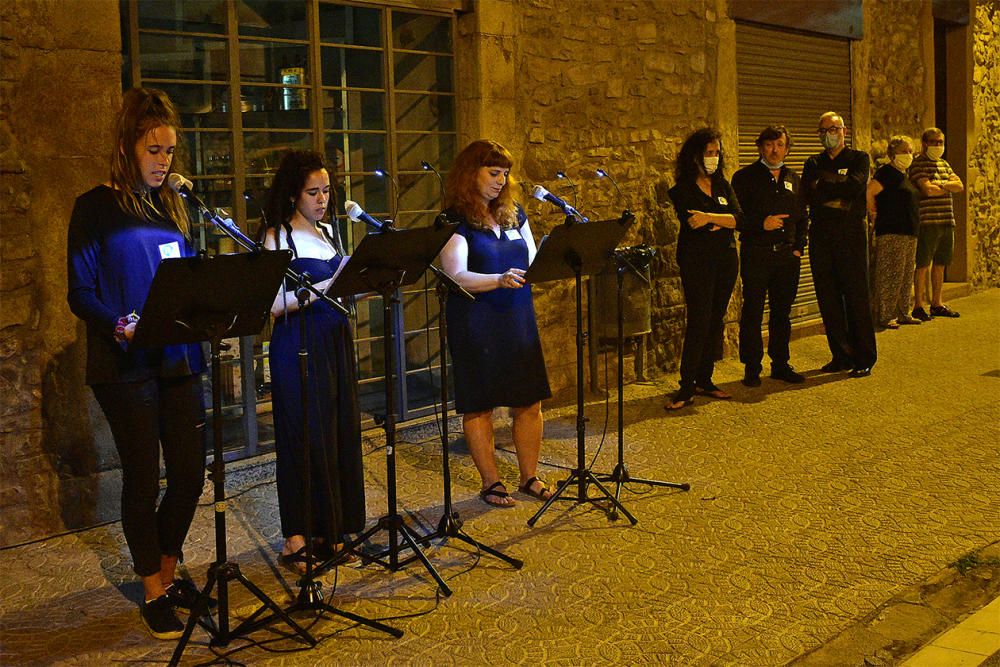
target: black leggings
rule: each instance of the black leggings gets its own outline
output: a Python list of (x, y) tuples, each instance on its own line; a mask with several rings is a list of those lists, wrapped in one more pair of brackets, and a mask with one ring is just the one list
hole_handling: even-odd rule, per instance
[[(140, 576), (152, 576), (161, 570), (161, 555), (182, 557), (182, 546), (193, 518), (204, 480), (204, 450), (202, 438), (205, 417), (200, 376), (192, 375), (176, 378), (155, 378), (139, 382), (94, 385), (92, 389), (107, 419), (121, 460), (123, 481), (121, 507), (123, 532), (133, 559), (133, 569)], [(166, 471), (167, 489), (158, 507), (160, 467), (160, 448), (161, 444)]]

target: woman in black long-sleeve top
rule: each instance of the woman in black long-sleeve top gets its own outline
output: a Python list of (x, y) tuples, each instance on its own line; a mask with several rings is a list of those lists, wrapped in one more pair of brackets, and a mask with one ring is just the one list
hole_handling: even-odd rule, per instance
[(696, 393), (724, 400), (732, 397), (711, 382), (715, 361), (722, 358), (724, 325), (723, 321), (738, 273), (738, 261), (734, 233), (742, 218), (742, 212), (730, 183), (723, 176), (724, 165), (721, 136), (717, 129), (703, 128), (690, 135), (683, 144), (675, 165), (676, 185), (668, 191), (680, 222), (677, 257), (687, 309), (687, 321), (680, 370), (680, 389), (664, 407), (673, 410), (690, 405)]

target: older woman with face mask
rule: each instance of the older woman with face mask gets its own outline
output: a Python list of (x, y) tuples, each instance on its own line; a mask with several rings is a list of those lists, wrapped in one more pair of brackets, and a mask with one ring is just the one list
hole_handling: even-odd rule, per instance
[(874, 227), (876, 241), (875, 312), (877, 326), (882, 329), (898, 329), (900, 325), (921, 324), (920, 320), (909, 315), (910, 291), (910, 277), (914, 270), (918, 225), (918, 192), (907, 177), (907, 171), (913, 159), (913, 142), (909, 136), (894, 136), (888, 144), (889, 163), (879, 167), (867, 187), (867, 205), (869, 221)]

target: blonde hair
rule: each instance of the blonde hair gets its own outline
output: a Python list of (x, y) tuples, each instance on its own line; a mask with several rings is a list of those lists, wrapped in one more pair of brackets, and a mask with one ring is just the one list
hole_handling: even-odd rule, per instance
[[(120, 207), (126, 212), (141, 219), (149, 220), (153, 217), (163, 217), (171, 220), (185, 236), (189, 236), (190, 222), (186, 206), (181, 196), (169, 187), (161, 187), (159, 192), (164, 211), (158, 211), (144, 195), (147, 191), (135, 153), (135, 145), (157, 127), (170, 127), (179, 133), (180, 127), (179, 115), (166, 93), (158, 89), (132, 88), (124, 93), (122, 107), (115, 120), (114, 139), (110, 164), (110, 180)], [(180, 161), (174, 158), (168, 171), (168, 176)]]

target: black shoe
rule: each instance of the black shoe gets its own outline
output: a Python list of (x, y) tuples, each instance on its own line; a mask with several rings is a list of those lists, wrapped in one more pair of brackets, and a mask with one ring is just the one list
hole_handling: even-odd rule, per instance
[(872, 366), (867, 366), (865, 367), (857, 367), (850, 371), (849, 376), (853, 378), (858, 378), (870, 376), (872, 372)]
[(821, 371), (825, 373), (832, 373), (844, 371), (851, 369), (851, 365), (834, 358), (833, 360), (821, 367)]
[(753, 388), (761, 386), (761, 381), (759, 371), (746, 370), (742, 382), (744, 386)]
[(912, 317), (921, 321), (924, 322), (930, 321), (933, 317), (932, 315), (927, 313), (923, 307), (917, 307), (919, 308), (914, 308), (911, 314)]
[[(166, 596), (176, 608), (187, 610), (193, 609), (201, 593), (192, 582), (186, 579), (175, 579), (173, 583), (166, 587)], [(209, 609), (214, 609), (217, 605), (217, 601), (213, 598), (209, 598), (208, 605)]]
[(155, 638), (163, 640), (179, 639), (183, 634), (184, 626), (177, 617), (174, 610), (174, 606), (168, 595), (165, 594), (153, 600), (145, 602), (140, 609), (140, 617), (150, 633)]
[(794, 384), (803, 383), (805, 380), (805, 376), (797, 372), (789, 365), (785, 364), (780, 366), (772, 366), (771, 371), (771, 378)]
[(939, 306), (932, 306), (930, 310), (930, 315), (933, 317), (939, 317), (956, 318), (961, 317), (959, 313), (951, 309), (945, 305)]

